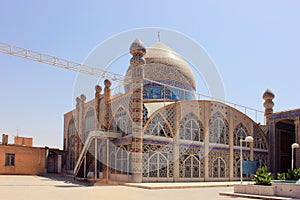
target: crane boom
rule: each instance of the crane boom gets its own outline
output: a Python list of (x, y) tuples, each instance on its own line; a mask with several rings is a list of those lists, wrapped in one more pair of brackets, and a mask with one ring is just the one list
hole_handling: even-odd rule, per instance
[(97, 76), (97, 77), (109, 79), (113, 81), (123, 82), (124, 80), (124, 76), (116, 73), (110, 72), (106, 70), (82, 64), (61, 58), (58, 57), (45, 54), (20, 47), (0, 42), (0, 52), (11, 55), (31, 60), (66, 69), (75, 71), (81, 73), (87, 74), (93, 76)]
[[(20, 47), (0, 42), (0, 52), (11, 55), (39, 62), (58, 67), (67, 69), (97, 77), (102, 78), (108, 79), (114, 81), (124, 84), (133, 80), (127, 77), (125, 81), (125, 76), (115, 73), (106, 70), (101, 68), (98, 68), (75, 62), (61, 58), (45, 54)], [(244, 109), (246, 115), (246, 110), (251, 110), (255, 112), (256, 116), (255, 117), (257, 122), (257, 113), (265, 113), (256, 109), (229, 102), (223, 100), (219, 100), (209, 96), (201, 94), (198, 94), (200, 100), (200, 96), (206, 98), (213, 100), (220, 101), (235, 107), (239, 107)], [(170, 86), (166, 84), (145, 78), (143, 79), (161, 85)], [(183, 90), (182, 88), (179, 88), (172, 86), (171, 87)]]

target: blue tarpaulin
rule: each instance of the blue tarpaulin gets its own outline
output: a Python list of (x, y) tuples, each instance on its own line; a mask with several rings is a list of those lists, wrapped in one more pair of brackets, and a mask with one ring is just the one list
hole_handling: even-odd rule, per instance
[(244, 160), (242, 163), (243, 170), (242, 171), (243, 174), (255, 174), (258, 168), (259, 164), (259, 162), (257, 161), (248, 161)]

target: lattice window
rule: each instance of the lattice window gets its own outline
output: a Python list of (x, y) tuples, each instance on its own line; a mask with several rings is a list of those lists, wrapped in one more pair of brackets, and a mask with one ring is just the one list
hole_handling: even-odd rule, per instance
[(180, 178), (198, 178), (203, 177), (204, 172), (203, 163), (203, 158), (202, 161), (199, 155), (190, 155), (186, 154), (188, 155), (181, 155), (180, 159), (179, 168), (179, 174)]
[(176, 115), (175, 110), (176, 112), (175, 106), (170, 106), (172, 107), (168, 107), (163, 110), (162, 113), (165, 118), (170, 125), (171, 129), (174, 130), (175, 126), (175, 117)]
[(93, 130), (94, 130), (94, 110), (90, 110), (90, 112), (89, 110), (85, 117), (84, 126), (84, 133), (83, 138), (81, 138), (83, 141), (84, 144), (86, 140), (90, 131)]
[(213, 178), (228, 178), (229, 176), (229, 151), (219, 151), (213, 150), (209, 152), (209, 176)]
[(168, 177), (168, 158), (167, 160), (168, 155), (165, 153), (156, 152), (152, 152), (151, 154), (150, 152), (150, 157), (148, 161), (149, 167), (149, 177)]
[(119, 108), (116, 114), (111, 126), (113, 130), (118, 131), (116, 132), (120, 132), (124, 135), (122, 136), (128, 135), (132, 133), (132, 122), (129, 116), (126, 111), (122, 108)]
[(129, 146), (121, 146), (119, 147), (112, 147), (113, 151), (111, 151), (110, 156), (110, 163), (111, 173), (114, 174), (130, 174), (131, 169), (130, 160), (130, 151)]
[(163, 118), (160, 114), (157, 114), (151, 121), (148, 125), (145, 132), (146, 135), (151, 135), (165, 137), (172, 137), (170, 130)]
[(148, 111), (144, 104), (143, 105), (143, 128), (148, 119)]
[(228, 126), (228, 122), (220, 112), (217, 112), (212, 116), (210, 120), (209, 131), (209, 139), (210, 143), (217, 143), (224, 144), (228, 144), (228, 139), (229, 141), (228, 134), (229, 131)]
[(257, 153), (255, 154), (254, 155), (254, 160), (259, 162), (259, 168), (263, 166), (267, 166), (268, 164), (268, 156), (267, 154), (263, 154)]
[(213, 178), (225, 178), (226, 176), (226, 164), (223, 158), (219, 157), (213, 162), (213, 169), (212, 167), (213, 173)]
[[(235, 152), (234, 155), (234, 162), (233, 160), (234, 164), (233, 162), (234, 170), (234, 177), (240, 177), (240, 152)], [(250, 156), (249, 152), (245, 152), (241, 153), (243, 154), (243, 160), (250, 160)]]
[(174, 168), (173, 163), (173, 146), (171, 145), (162, 145), (164, 146), (159, 145), (143, 144), (143, 177), (147, 177), (152, 178), (156, 177), (159, 178), (168, 178), (173, 177), (173, 172)]
[(75, 148), (73, 147), (71, 147), (69, 151), (69, 169), (72, 170), (74, 169), (75, 165)]
[(263, 149), (267, 149), (266, 141), (264, 139), (262, 135), (263, 134), (264, 134), (263, 132), (259, 130), (256, 126), (253, 127), (254, 135), (254, 148)]
[(180, 139), (187, 140), (198, 141), (203, 142), (204, 138), (204, 133), (203, 126), (199, 119), (196, 117), (194, 113), (189, 113), (184, 117), (180, 123)]
[[(247, 135), (247, 130), (245, 126), (241, 123), (235, 128), (234, 133), (234, 139), (233, 137), (234, 146), (240, 146), (240, 139), (244, 139), (243, 140), (247, 137), (248, 133)], [(243, 142), (242, 146), (249, 146), (249, 143)]]
[[(127, 93), (121, 97), (120, 97), (113, 99), (112, 100), (110, 104), (110, 114), (109, 119), (110, 121), (114, 119), (111, 119), (119, 112), (120, 108), (120, 107), (125, 108), (125, 111), (129, 116), (130, 119), (132, 115), (132, 108), (131, 103), (132, 92), (129, 92)], [(110, 128), (112, 128), (111, 126)]]
[(75, 129), (76, 131), (75, 127), (75, 124), (73, 119), (72, 119), (69, 124), (68, 131), (68, 136), (75, 135)]

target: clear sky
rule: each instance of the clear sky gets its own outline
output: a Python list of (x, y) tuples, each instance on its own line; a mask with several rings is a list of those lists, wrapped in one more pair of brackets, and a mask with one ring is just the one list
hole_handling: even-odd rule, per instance
[[(97, 45), (109, 37), (120, 32), (136, 28), (149, 27), (161, 27), (176, 30), (191, 37), (204, 47), (217, 66), (222, 77), (226, 92), (226, 99), (247, 106), (262, 110), (262, 94), (266, 88), (270, 88), (276, 94), (275, 105), (275, 111), (297, 108), (300, 106), (300, 95), (298, 91), (300, 68), (300, 1), (296, 0), (280, 1), (276, 0), (226, 1), (221, 0), (202, 1), (198, 0), (190, 1), (159, 0), (145, 1), (119, 1), (115, 0), (107, 1), (67, 1), (55, 0), (41, 1), (37, 0), (15, 1), (8, 1), (0, 0), (0, 41), (35, 50), (82, 63), (91, 50)], [(0, 133), (8, 133), (12, 139), (18, 128), (20, 136), (34, 136), (34, 144), (40, 146), (62, 147), (63, 135), (63, 114), (73, 108), (73, 87), (77, 74), (71, 71), (57, 68), (0, 53), (0, 90), (1, 94), (0, 103)]]

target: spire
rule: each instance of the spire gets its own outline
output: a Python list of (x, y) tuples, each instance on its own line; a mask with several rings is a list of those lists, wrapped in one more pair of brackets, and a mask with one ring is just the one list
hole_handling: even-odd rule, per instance
[(158, 42), (160, 42), (160, 32), (158, 30)]
[(275, 97), (274, 93), (268, 88), (268, 90), (267, 88), (263, 95), (263, 98), (265, 101), (263, 105), (265, 109), (265, 116), (266, 116), (273, 113), (273, 110), (274, 104), (273, 100)]
[(133, 56), (130, 61), (130, 65), (133, 66), (140, 66), (145, 64), (146, 62), (144, 58), (143, 57), (146, 53), (146, 47), (145, 49), (144, 45), (141, 40), (137, 38), (131, 45), (130, 48), (130, 52)]
[(131, 45), (130, 48), (130, 52), (132, 55), (136, 55), (139, 54), (143, 56), (146, 54), (146, 48), (145, 48), (143, 43), (142, 42), (138, 37)]

